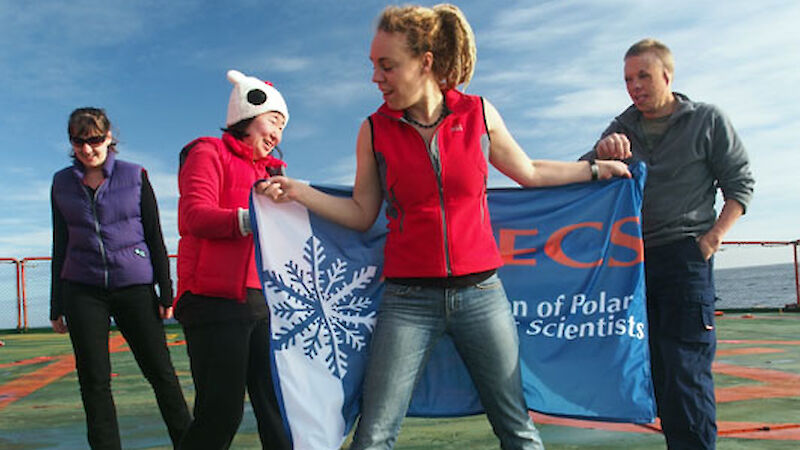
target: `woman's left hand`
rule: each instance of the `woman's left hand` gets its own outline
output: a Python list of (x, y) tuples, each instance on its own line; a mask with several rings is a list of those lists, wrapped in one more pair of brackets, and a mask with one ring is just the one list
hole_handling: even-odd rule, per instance
[(603, 180), (609, 179), (613, 177), (631, 178), (631, 174), (626, 163), (615, 160), (596, 160), (595, 162), (598, 167), (598, 179)]
[(68, 332), (68, 327), (65, 321), (63, 316), (60, 316), (56, 319), (51, 321), (52, 328), (56, 333), (63, 334)]
[(267, 180), (260, 181), (255, 184), (254, 191), (258, 194), (267, 196), (275, 200), (274, 196), (277, 188), (278, 190), (280, 187), (279, 185), (273, 186), (274, 183), (269, 179)]
[(172, 306), (166, 307), (162, 305), (158, 305), (159, 310), (159, 314), (161, 319), (169, 319), (173, 317), (173, 308)]

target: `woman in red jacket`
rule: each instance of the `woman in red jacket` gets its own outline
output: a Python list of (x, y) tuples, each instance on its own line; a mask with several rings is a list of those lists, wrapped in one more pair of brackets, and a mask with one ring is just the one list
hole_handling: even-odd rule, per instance
[(242, 418), (246, 388), (257, 420), (260, 439), (264, 448), (291, 449), (284, 431), (272, 383), (269, 358), (269, 314), (256, 270), (253, 240), (249, 224), (248, 204), (251, 187), (258, 180), (281, 172), (285, 164), (270, 155), (281, 141), (283, 130), (289, 118), (287, 106), (281, 94), (269, 83), (231, 69), (226, 76), (234, 86), (229, 101), (226, 125), (222, 138), (204, 137), (194, 140), (183, 149), (180, 156), (178, 222), (180, 237), (178, 252), (178, 293), (175, 306), (175, 316), (183, 326), (195, 388), (194, 419), (180, 444), (183, 449), (221, 449), (229, 447)]
[(485, 99), (457, 91), (456, 86), (470, 82), (475, 65), (475, 45), (471, 28), (458, 7), (443, 4), (432, 7), (387, 7), (380, 17), (369, 55), (374, 67), (372, 79), (382, 94), (384, 104), (362, 124), (357, 141), (357, 171), (352, 198), (335, 198), (286, 177), (273, 177), (256, 189), (278, 201), (297, 201), (324, 218), (354, 229), (366, 230), (374, 223), (382, 200), (386, 200), (389, 231), (384, 251), (385, 287), (370, 348), (370, 356), (365, 377), (362, 412), (351, 449), (393, 447), (418, 377), (439, 337), (449, 334), (469, 371), (493, 429), (504, 449), (542, 449), (540, 437), (527, 413), (521, 385), (516, 326), (501, 283), (495, 272), (502, 262), (491, 232), (486, 196), (488, 163), (523, 186), (550, 186), (630, 175), (624, 163), (605, 161), (595, 163), (530, 160), (509, 133), (496, 109)]

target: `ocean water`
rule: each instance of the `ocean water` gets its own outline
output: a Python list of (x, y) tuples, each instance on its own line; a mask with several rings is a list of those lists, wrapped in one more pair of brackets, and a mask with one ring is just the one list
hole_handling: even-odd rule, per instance
[[(761, 308), (778, 308), (790, 303), (797, 304), (795, 289), (794, 265), (790, 263), (719, 269), (715, 269), (715, 280), (718, 299), (716, 309)], [(50, 327), (49, 316), (49, 307), (50, 269), (48, 261), (26, 263), (26, 296), (28, 300), (27, 319), (29, 328)], [(14, 265), (0, 265), (0, 330), (17, 328), (16, 281)], [(175, 273), (174, 263), (171, 272)]]
[[(51, 269), (49, 261), (28, 261), (24, 265), (25, 269), (24, 274), (25, 297), (27, 301), (27, 328), (52, 328), (49, 318), (50, 304), (50, 277)], [(17, 304), (16, 265), (8, 263), (0, 265), (0, 330), (16, 329), (18, 321), (24, 323), (24, 317), (18, 311)], [(170, 258), (172, 275), (176, 274), (176, 258)], [(170, 319), (167, 323), (175, 323), (174, 319)], [(22, 321), (17, 317), (22, 316)]]
[(716, 305), (716, 309), (755, 308), (775, 308), (797, 303), (795, 283), (794, 265), (791, 263), (735, 268), (715, 269), (715, 281), (718, 300)]

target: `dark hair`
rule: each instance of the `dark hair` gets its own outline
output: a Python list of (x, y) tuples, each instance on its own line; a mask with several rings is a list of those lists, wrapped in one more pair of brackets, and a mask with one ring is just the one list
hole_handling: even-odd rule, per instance
[(250, 118), (241, 120), (231, 125), (226, 128), (221, 128), (221, 130), (230, 134), (238, 140), (243, 140), (247, 135), (246, 130), (255, 117)]
[[(226, 128), (221, 128), (221, 130), (230, 134), (237, 140), (243, 140), (247, 135), (246, 130), (251, 123), (258, 116), (250, 118), (241, 120)], [(278, 146), (275, 146), (274, 149), (279, 154), (279, 159), (283, 158), (282, 152)]]
[[(69, 117), (67, 130), (69, 138), (76, 137), (83, 137), (89, 135), (99, 134), (106, 135), (111, 129), (111, 123), (105, 111), (101, 108), (89, 107), (82, 107), (74, 110)], [(113, 152), (117, 152), (116, 146), (117, 141), (114, 138), (107, 148)], [(74, 159), (74, 151), (69, 153)]]

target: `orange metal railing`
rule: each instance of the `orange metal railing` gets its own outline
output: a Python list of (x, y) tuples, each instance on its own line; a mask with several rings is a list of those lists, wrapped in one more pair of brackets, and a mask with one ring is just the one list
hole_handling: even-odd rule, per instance
[(16, 292), (17, 314), (17, 329), (22, 329), (23, 322), (22, 318), (23, 314), (23, 308), (24, 302), (22, 301), (21, 290), (21, 283), (20, 276), (21, 270), (20, 268), (21, 264), (19, 260), (15, 258), (0, 258), (0, 262), (4, 262), (11, 263), (15, 265), (15, 275)]
[[(28, 297), (26, 287), (27, 285), (26, 280), (25, 269), (26, 263), (34, 261), (49, 261), (53, 258), (47, 256), (41, 257), (25, 257), (21, 259), (11, 258), (0, 258), (0, 262), (10, 262), (16, 264), (16, 280), (17, 302), (17, 330), (28, 330)], [(169, 257), (173, 259), (177, 259), (177, 255), (171, 254)]]
[(22, 312), (23, 327), (18, 329), (27, 330), (28, 328), (28, 307), (25, 277), (25, 264), (32, 261), (47, 261), (51, 260), (51, 257), (25, 257), (20, 261), (18, 278), (21, 285), (22, 303), (21, 309), (23, 313)]

